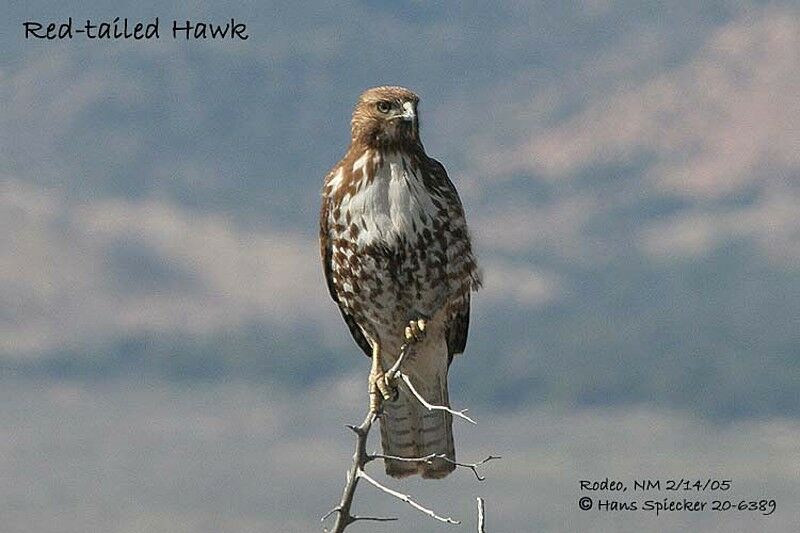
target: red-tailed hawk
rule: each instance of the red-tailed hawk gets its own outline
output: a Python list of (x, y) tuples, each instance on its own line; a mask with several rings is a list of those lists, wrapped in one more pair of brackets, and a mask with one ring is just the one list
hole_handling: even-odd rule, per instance
[[(372, 360), (369, 384), (371, 409), (382, 410), (381, 432), (384, 455), (419, 457), (435, 453), (455, 460), (451, 415), (440, 410), (430, 411), (405, 394), (397, 396), (383, 374), (395, 361), (408, 335), (416, 339), (401, 368), (424, 398), (432, 404), (448, 405), (447, 373), (454, 356), (465, 350), (470, 312), (470, 291), (478, 288), (480, 281), (460, 199), (443, 166), (425, 153), (419, 134), (418, 96), (406, 88), (385, 86), (368, 89), (360, 97), (352, 115), (351, 143), (346, 154), (325, 178), (320, 223), (321, 254), (328, 288), (357, 344)], [(455, 468), (453, 464), (439, 459), (431, 463), (385, 460), (386, 474), (399, 477), (420, 473), (423, 477), (442, 478)]]

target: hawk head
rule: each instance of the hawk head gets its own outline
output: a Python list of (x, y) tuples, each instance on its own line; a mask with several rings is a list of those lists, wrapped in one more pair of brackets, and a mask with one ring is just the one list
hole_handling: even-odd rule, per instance
[(419, 126), (417, 108), (419, 97), (407, 88), (392, 86), (382, 86), (369, 89), (362, 93), (354, 109), (351, 125), (352, 141), (369, 147), (387, 149), (397, 149), (410, 148), (419, 145)]

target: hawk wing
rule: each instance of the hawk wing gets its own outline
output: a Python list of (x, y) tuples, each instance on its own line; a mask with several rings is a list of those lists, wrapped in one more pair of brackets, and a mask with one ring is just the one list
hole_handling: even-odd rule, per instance
[(448, 364), (452, 362), (454, 356), (464, 352), (466, 345), (468, 334), (470, 315), (470, 296), (467, 295), (466, 300), (462, 308), (448, 325), (446, 333), (447, 337), (448, 357)]
[[(472, 255), (470, 239), (467, 228), (462, 204), (454, 185), (450, 180), (444, 167), (440, 162), (432, 158), (428, 158), (430, 175), (436, 186), (447, 201), (450, 212), (448, 223), (454, 226), (451, 230), (453, 234), (464, 240), (465, 252), (462, 257), (468, 257), (472, 285), (476, 288), (481, 285), (480, 278)], [(446, 331), (446, 338), (448, 350), (448, 365), (455, 355), (463, 353), (465, 349), (468, 335), (470, 315), (470, 290), (467, 291), (449, 322)]]
[(372, 357), (372, 348), (355, 319), (342, 305), (339, 300), (333, 281), (332, 266), (332, 244), (329, 237), (330, 199), (326, 197), (322, 203), (320, 218), (320, 250), (326, 282), (331, 298), (336, 302), (342, 316), (349, 329), (352, 336), (355, 341), (368, 357)]

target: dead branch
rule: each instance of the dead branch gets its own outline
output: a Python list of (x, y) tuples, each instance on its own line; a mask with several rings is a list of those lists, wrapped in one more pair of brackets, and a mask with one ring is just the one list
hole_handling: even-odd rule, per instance
[[(351, 511), (356, 489), (359, 479), (363, 479), (380, 490), (406, 503), (427, 515), (441, 522), (452, 524), (461, 524), (458, 520), (440, 515), (416, 501), (410, 495), (401, 493), (383, 485), (367, 474), (364, 469), (368, 463), (377, 459), (390, 459), (402, 461), (430, 463), (434, 459), (442, 459), (456, 466), (470, 469), (479, 481), (485, 480), (476, 469), (486, 463), (501, 457), (491, 455), (476, 463), (459, 463), (448, 458), (443, 454), (431, 454), (423, 457), (407, 458), (374, 453), (368, 455), (366, 448), (369, 432), (378, 415), (370, 411), (359, 426), (347, 425), (356, 435), (356, 443), (351, 466), (347, 473), (346, 483), (339, 504), (320, 519), (324, 521), (335, 514), (336, 518), (333, 528), (329, 533), (341, 533), (351, 524), (357, 521), (396, 521), (396, 517), (375, 517), (352, 515)], [(409, 343), (403, 343), (397, 361), (385, 374), (392, 380), (400, 378), (414, 397), (429, 410), (442, 410), (476, 425), (474, 420), (464, 414), (466, 410), (456, 411), (445, 406), (433, 405), (426, 401), (414, 387), (409, 377), (399, 370), (409, 349)], [(479, 528), (483, 522), (482, 506), (483, 500), (479, 497)], [(330, 531), (324, 527), (325, 532)]]
[(376, 453), (372, 453), (367, 458), (367, 462), (377, 459), (387, 459), (405, 462), (423, 462), (427, 464), (432, 464), (433, 459), (440, 459), (445, 461), (458, 467), (463, 467), (471, 469), (475, 475), (478, 481), (485, 481), (485, 477), (481, 476), (477, 469), (484, 464), (492, 460), (501, 459), (501, 457), (491, 455), (476, 463), (462, 463), (451, 460), (444, 454), (438, 454), (434, 453), (421, 457), (410, 458)]
[(357, 426), (347, 425), (356, 435), (356, 444), (351, 467), (347, 474), (347, 481), (339, 505), (333, 509), (321, 519), (323, 521), (333, 514), (337, 515), (332, 533), (342, 533), (348, 525), (356, 521), (356, 517), (351, 515), (350, 511), (359, 477), (358, 473), (366, 463), (367, 458), (366, 447), (368, 435), (372, 425), (376, 417), (375, 413), (369, 412), (361, 425)]
[(486, 533), (485, 528), (485, 503), (482, 497), (477, 497), (477, 533)]
[(437, 520), (445, 523), (456, 524), (460, 524), (460, 522), (449, 517), (444, 517), (440, 516), (433, 511), (423, 506), (414, 500), (408, 495), (392, 490), (376, 481), (368, 475), (363, 470), (359, 470), (359, 476), (363, 479), (382, 491), (395, 497)]
[(464, 414), (468, 410), (466, 409), (459, 411), (453, 410), (446, 406), (436, 405), (432, 405), (425, 400), (414, 387), (408, 375), (398, 372), (399, 376), (409, 389), (415, 398), (425, 407), (430, 411), (437, 410), (445, 411), (451, 414), (451, 415), (459, 417), (475, 425), (477, 424), (473, 419)]

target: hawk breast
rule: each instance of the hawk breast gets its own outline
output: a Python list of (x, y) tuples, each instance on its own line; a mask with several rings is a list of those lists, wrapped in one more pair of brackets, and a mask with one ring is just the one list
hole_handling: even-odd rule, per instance
[[(342, 176), (333, 176), (331, 183), (339, 186), (330, 191), (334, 199), (339, 198), (331, 210), (333, 281), (341, 303), (364, 326), (398, 328), (415, 316), (429, 316), (444, 305), (447, 280), (445, 269), (445, 243), (436, 240), (435, 235), (441, 202), (434, 197), (426, 186), (423, 169), (401, 154), (368, 153), (355, 161), (352, 172), (362, 176), (354, 185)], [(364, 171), (370, 167), (375, 169), (373, 175)], [(343, 168), (338, 171), (344, 173), (351, 169)], [(376, 330), (367, 335), (380, 335)]]

